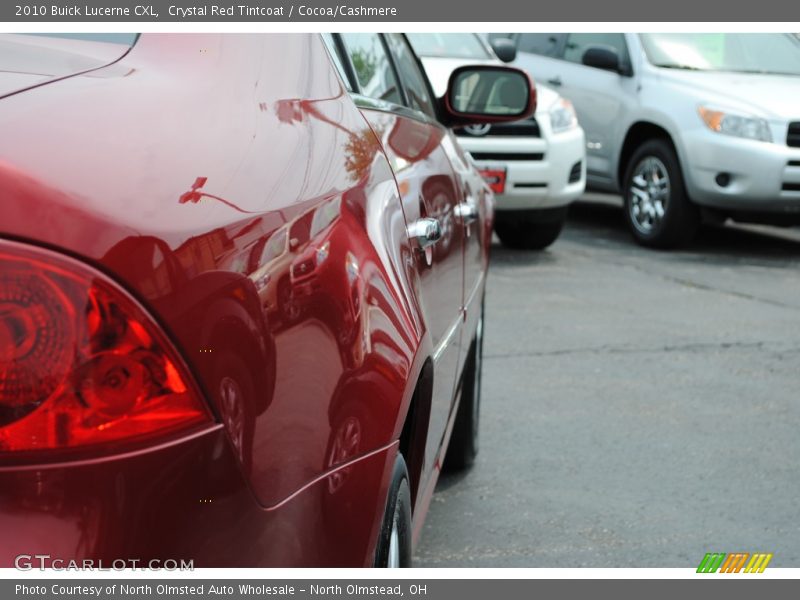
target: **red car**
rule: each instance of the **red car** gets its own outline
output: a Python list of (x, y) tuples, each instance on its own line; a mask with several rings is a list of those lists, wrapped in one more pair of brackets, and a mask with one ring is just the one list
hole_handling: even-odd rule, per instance
[[(483, 300), (492, 222), (492, 195), (459, 147), (448, 126), (525, 118), (535, 107), (533, 84), (522, 72), (503, 67), (462, 68), (454, 73), (446, 98), (435, 99), (416, 57), (400, 34), (284, 35), (149, 35), (133, 36), (1, 36), (0, 119), (0, 566), (20, 566), (20, 557), (46, 555), (42, 563), (181, 560), (200, 566), (407, 566), (444, 459), (456, 468), (470, 465), (477, 448)], [(498, 97), (516, 98), (516, 107), (496, 103)]]

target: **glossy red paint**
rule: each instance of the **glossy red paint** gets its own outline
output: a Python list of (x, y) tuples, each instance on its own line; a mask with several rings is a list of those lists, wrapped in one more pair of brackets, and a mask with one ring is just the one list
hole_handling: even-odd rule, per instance
[[(357, 108), (343, 86), (320, 39), (314, 35), (145, 35), (118, 61), (0, 99), (0, 238), (54, 250), (101, 271), (135, 299), (184, 363), (214, 417), (203, 429), (113, 449), (85, 447), (67, 455), (43, 454), (23, 461), (8, 448), (0, 448), (0, 566), (11, 566), (17, 554), (47, 553), (56, 558), (193, 558), (196, 566), (371, 566), (392, 468), (410, 403), (423, 371), (433, 369), (433, 391), (422, 439), (415, 439), (410, 457), (415, 496), (414, 529), (419, 532), (445, 450), (457, 402), (456, 390), (481, 305), (491, 232), (492, 196), (444, 126)], [(423, 215), (439, 217), (446, 235), (429, 260), (409, 243), (406, 224)], [(469, 225), (455, 216), (457, 204), (475, 201), (481, 217)]]
[(130, 50), (127, 44), (97, 42), (90, 44), (81, 41), (62, 38), (50, 38), (34, 35), (0, 35), (0, 70), (4, 74), (0, 80), (0, 97), (15, 93), (80, 73), (87, 72), (109, 64), (122, 57)]

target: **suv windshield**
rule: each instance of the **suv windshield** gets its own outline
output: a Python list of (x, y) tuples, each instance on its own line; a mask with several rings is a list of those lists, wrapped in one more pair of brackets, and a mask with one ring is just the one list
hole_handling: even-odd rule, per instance
[(720, 71), (793, 75), (800, 75), (800, 40), (791, 34), (773, 33), (683, 33), (676, 34), (640, 34), (648, 60), (654, 65), (659, 67), (708, 71)]
[(487, 51), (478, 37), (470, 33), (411, 33), (406, 36), (419, 56), (477, 59), (487, 59), (492, 58), (491, 54)]

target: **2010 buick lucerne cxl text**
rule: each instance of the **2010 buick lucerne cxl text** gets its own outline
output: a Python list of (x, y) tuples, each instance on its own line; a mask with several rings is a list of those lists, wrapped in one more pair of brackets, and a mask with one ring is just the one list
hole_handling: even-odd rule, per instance
[[(436, 100), (405, 38), (400, 34), (290, 35), (146, 35), (138, 36), (2, 36), (0, 91), (0, 528), (0, 565), (12, 566), (16, 556), (46, 554), (55, 559), (193, 560), (196, 566), (405, 566), (409, 560), (442, 464), (468, 467), (477, 449), (484, 290), (493, 215), (492, 193), (457, 144), (449, 126), (526, 118), (535, 108), (535, 91), (527, 75), (510, 67), (465, 67), (454, 72), (446, 96)], [(498, 105), (498, 87), (517, 86), (517, 106)]]

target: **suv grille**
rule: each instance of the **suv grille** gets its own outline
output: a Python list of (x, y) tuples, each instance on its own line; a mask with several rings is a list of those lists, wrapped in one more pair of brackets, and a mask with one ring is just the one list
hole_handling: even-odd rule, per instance
[(490, 160), (501, 161), (540, 161), (544, 159), (544, 153), (513, 153), (491, 152), (472, 152), (471, 154), (475, 161), (486, 161)]
[(455, 129), (455, 135), (469, 137), (500, 136), (510, 137), (511, 136), (541, 137), (540, 129), (538, 123), (534, 117), (519, 121), (492, 124), (486, 133), (474, 133), (468, 128), (459, 128)]
[(790, 122), (789, 125), (787, 139), (787, 145), (793, 147), (800, 147), (800, 122)]

